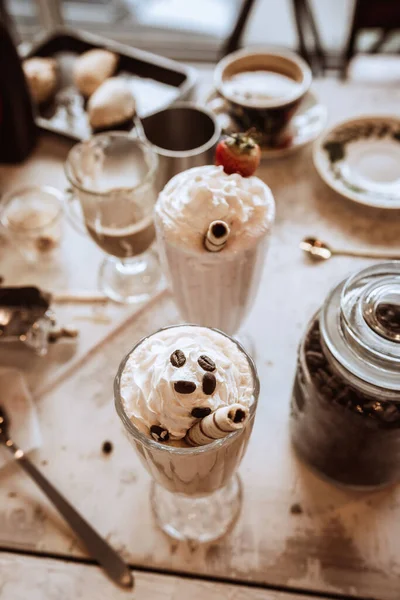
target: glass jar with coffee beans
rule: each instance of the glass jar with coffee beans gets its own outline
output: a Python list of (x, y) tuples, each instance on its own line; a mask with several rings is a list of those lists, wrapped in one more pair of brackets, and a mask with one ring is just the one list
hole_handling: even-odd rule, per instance
[(400, 262), (391, 262), (374, 266), (357, 273), (337, 286), (329, 295), (320, 311), (314, 316), (300, 344), (297, 369), (293, 391), (291, 419), (292, 441), (297, 454), (314, 470), (324, 477), (337, 483), (359, 489), (370, 489), (387, 485), (400, 480)]

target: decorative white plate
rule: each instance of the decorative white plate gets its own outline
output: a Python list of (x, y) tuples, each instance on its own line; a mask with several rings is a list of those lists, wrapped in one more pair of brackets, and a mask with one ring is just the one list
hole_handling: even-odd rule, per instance
[(343, 196), (361, 204), (375, 207), (391, 209), (400, 209), (400, 118), (385, 116), (366, 116), (345, 121), (328, 130), (316, 143), (313, 156), (316, 169), (323, 180), (333, 189)]
[[(297, 151), (314, 141), (321, 133), (326, 125), (327, 115), (327, 110), (325, 106), (320, 104), (315, 94), (310, 90), (300, 104), (292, 119), (288, 133), (288, 143), (282, 148), (263, 146), (261, 147), (262, 155), (262, 159), (279, 158), (284, 157)], [(238, 126), (229, 113), (229, 105), (225, 99), (215, 90), (208, 95), (205, 101), (206, 107), (214, 113), (218, 121), (223, 132), (228, 133), (233, 133), (239, 131)]]

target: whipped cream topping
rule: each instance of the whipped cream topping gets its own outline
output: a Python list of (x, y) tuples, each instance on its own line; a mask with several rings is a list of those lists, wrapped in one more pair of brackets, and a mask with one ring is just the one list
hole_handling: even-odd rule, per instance
[(270, 229), (274, 218), (274, 201), (271, 191), (267, 185), (257, 177), (253, 176), (245, 178), (238, 174), (227, 175), (221, 166), (208, 165), (190, 169), (177, 175), (170, 180), (160, 194), (156, 206), (156, 218), (161, 219), (164, 231), (169, 240), (176, 245), (208, 253), (203, 246), (204, 237), (212, 221), (221, 220), (226, 222), (230, 228), (231, 232), (223, 252), (225, 254), (250, 245), (260, 236)]
[[(184, 325), (163, 330), (146, 339), (132, 352), (127, 361), (121, 377), (120, 391), (125, 411), (132, 422), (139, 430), (148, 435), (152, 426), (158, 426), (168, 431), (169, 439), (174, 440), (182, 439), (188, 430), (198, 419), (191, 414), (194, 408), (201, 408), (213, 411), (220, 407), (238, 403), (250, 407), (254, 400), (253, 392), (254, 384), (251, 368), (246, 356), (233, 341), (220, 333), (207, 328)], [(210, 377), (209, 363), (216, 368), (212, 372), (216, 381), (215, 389), (211, 394), (208, 385), (204, 386), (204, 375), (209, 382)], [(170, 358), (177, 350), (181, 350), (179, 362)], [(190, 393), (180, 393), (183, 381)]]

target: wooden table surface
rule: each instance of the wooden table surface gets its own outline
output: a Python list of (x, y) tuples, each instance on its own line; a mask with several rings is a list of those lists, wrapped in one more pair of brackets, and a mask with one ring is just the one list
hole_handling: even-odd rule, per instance
[[(43, 445), (31, 458), (132, 565), (138, 585), (132, 594), (117, 591), (89, 561), (80, 545), (34, 485), (12, 464), (0, 470), (0, 600), (79, 598), (182, 598), (216, 598), (282, 600), (306, 598), (373, 598), (381, 600), (399, 600), (400, 553), (400, 488), (394, 487), (374, 493), (362, 494), (341, 490), (319, 480), (297, 461), (291, 450), (288, 431), (289, 404), (298, 342), (309, 318), (321, 304), (330, 288), (347, 274), (371, 263), (363, 259), (336, 258), (325, 264), (308, 264), (297, 248), (303, 236), (317, 234), (331, 244), (399, 250), (400, 213), (375, 210), (352, 204), (328, 189), (314, 171), (310, 148), (286, 159), (263, 164), (259, 174), (271, 187), (277, 203), (277, 220), (258, 298), (244, 329), (253, 337), (262, 389), (255, 429), (240, 471), (245, 493), (241, 518), (230, 535), (208, 546), (174, 542), (156, 528), (148, 507), (149, 478), (121, 430), (113, 405), (112, 381), (121, 358), (142, 335), (180, 320), (171, 297), (165, 292), (141, 308), (109, 306), (109, 324), (84, 323), (78, 354), (62, 363), (55, 347), (41, 363), (26, 352), (0, 357), (0, 363), (16, 364), (24, 369), (35, 398), (43, 436)], [(397, 114), (400, 91), (324, 80), (315, 82), (315, 90), (328, 108), (330, 123), (362, 113)], [(0, 168), (1, 186), (10, 186), (29, 176), (63, 187), (62, 163), (69, 145), (46, 138), (27, 165), (12, 169)], [(95, 285), (95, 273), (102, 254), (85, 238), (76, 238), (76, 248), (64, 262), (56, 282), (49, 277), (48, 284), (89, 288)], [(46, 282), (46, 274), (17, 271), (9, 266), (14, 257), (6, 246), (0, 249), (8, 281)], [(113, 442), (113, 452), (105, 457), (101, 450), (104, 440)], [(69, 307), (71, 319), (81, 308)], [(43, 160), (49, 160), (48, 169), (43, 168)], [(65, 244), (74, 236), (69, 230)]]

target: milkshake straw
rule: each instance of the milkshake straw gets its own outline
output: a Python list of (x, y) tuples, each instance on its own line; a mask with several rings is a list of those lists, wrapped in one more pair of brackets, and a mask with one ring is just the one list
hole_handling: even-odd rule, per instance
[(230, 233), (230, 229), (226, 222), (219, 220), (211, 222), (205, 235), (204, 242), (205, 249), (211, 252), (218, 252), (222, 250), (226, 244)]
[(249, 408), (238, 403), (219, 408), (215, 411), (194, 424), (188, 431), (184, 440), (191, 446), (198, 446), (205, 445), (215, 440), (226, 437), (231, 432), (241, 429), (246, 425), (249, 415)]

